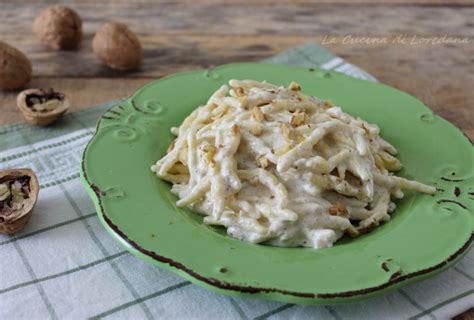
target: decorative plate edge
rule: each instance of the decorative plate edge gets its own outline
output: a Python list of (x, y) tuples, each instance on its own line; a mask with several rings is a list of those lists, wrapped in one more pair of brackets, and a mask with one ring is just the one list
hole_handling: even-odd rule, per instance
[[(80, 174), (84, 185), (90, 193), (95, 194), (97, 213), (113, 232), (129, 245), (125, 249), (133, 254), (132, 248), (158, 262), (169, 265), (174, 272), (180, 270), (187, 274), (190, 281), (197, 280), (219, 289), (232, 291), (249, 294), (270, 293), (276, 293), (306, 299), (322, 299), (349, 298), (365, 295), (386, 289), (393, 288), (405, 281), (414, 278), (442, 271), (442, 269), (459, 258), (470, 249), (470, 246), (474, 240), (474, 231), (468, 239), (459, 249), (446, 259), (436, 265), (410, 273), (390, 277), (389, 281), (376, 286), (356, 290), (344, 291), (332, 293), (320, 293), (289, 291), (284, 289), (246, 286), (231, 283), (210, 277), (206, 277), (194, 271), (183, 264), (168, 257), (162, 256), (155, 252), (144, 248), (131, 239), (116, 225), (107, 217), (106, 212), (102, 204), (103, 191), (90, 180), (85, 169), (85, 159), (89, 147), (100, 131), (101, 123), (105, 114), (118, 106), (118, 104), (108, 109), (101, 117), (96, 124), (96, 130), (83, 151), (81, 159)], [(133, 100), (137, 93), (157, 82), (177, 76), (197, 74), (210, 69), (200, 69), (198, 70), (188, 71), (176, 73), (151, 82), (141, 87), (133, 94), (127, 98), (123, 99), (120, 103), (130, 102), (136, 110)], [(457, 130), (473, 145), (473, 143), (467, 135), (459, 128), (439, 115), (436, 115)], [(259, 64), (257, 63), (236, 63), (221, 65), (210, 70), (215, 70), (240, 65)], [(430, 108), (421, 103), (423, 107), (432, 112)], [(412, 97), (414, 97), (397, 89), (394, 89)], [(318, 68), (312, 68), (322, 70), (326, 72), (326, 70)], [(330, 73), (334, 71), (327, 71)]]
[[(472, 233), (469, 239), (452, 255), (443, 261), (433, 266), (414, 272), (390, 277), (389, 281), (376, 286), (355, 290), (330, 293), (318, 293), (291, 291), (283, 289), (262, 287), (246, 286), (235, 284), (210, 277), (206, 277), (194, 271), (183, 264), (170, 258), (160, 255), (153, 251), (144, 248), (130, 238), (116, 225), (107, 217), (106, 212), (102, 204), (101, 199), (104, 193), (98, 187), (89, 181), (86, 173), (82, 167), (83, 178), (89, 190), (95, 194), (99, 210), (98, 214), (100, 214), (103, 220), (113, 232), (127, 243), (134, 249), (158, 262), (167, 264), (171, 267), (182, 271), (189, 275), (190, 277), (220, 289), (236, 291), (242, 293), (252, 294), (265, 293), (277, 293), (291, 296), (299, 298), (312, 299), (316, 298), (321, 299), (350, 298), (368, 294), (387, 289), (395, 285), (412, 278), (429, 274), (438, 271), (467, 252), (474, 239), (474, 233)], [(128, 246), (127, 251), (132, 252)]]

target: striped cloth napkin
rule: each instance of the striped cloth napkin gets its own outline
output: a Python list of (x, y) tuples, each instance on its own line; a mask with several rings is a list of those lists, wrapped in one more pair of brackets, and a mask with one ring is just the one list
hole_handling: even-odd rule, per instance
[[(149, 265), (128, 253), (113, 240), (99, 224), (94, 207), (79, 181), (79, 163), (84, 146), (93, 134), (96, 122), (102, 113), (115, 104), (110, 102), (87, 110), (66, 115), (61, 121), (52, 127), (40, 128), (22, 124), (0, 127), (0, 169), (15, 167), (31, 167), (38, 175), (41, 186), (39, 200), (31, 219), (25, 230), (13, 237), (0, 236), (0, 319), (72, 319), (95, 318), (132, 319), (310, 319), (378, 319), (403, 318), (440, 319), (452, 317), (474, 306), (474, 252), (470, 253), (454, 267), (433, 278), (384, 296), (353, 304), (329, 306), (302, 306), (262, 300), (234, 298), (219, 295), (194, 285), (172, 273)], [(306, 44), (265, 60), (269, 62), (310, 67), (317, 66), (342, 72), (355, 77), (375, 81), (370, 75), (315, 44)]]

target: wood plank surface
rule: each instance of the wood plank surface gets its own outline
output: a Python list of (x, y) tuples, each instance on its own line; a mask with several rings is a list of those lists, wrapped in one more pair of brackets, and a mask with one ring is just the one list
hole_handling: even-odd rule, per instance
[[(93, 34), (106, 19), (118, 20), (128, 24), (132, 30), (142, 35), (219, 35), (322, 35), (326, 34), (339, 35), (355, 34), (364, 35), (391, 35), (395, 34), (444, 35), (472, 36), (474, 22), (470, 17), (474, 16), (474, 6), (423, 6), (403, 5), (391, 6), (376, 4), (351, 4), (277, 3), (232, 3), (221, 5), (196, 1), (192, 3), (166, 3), (158, 4), (127, 2), (112, 3), (108, 2), (75, 2), (70, 5), (83, 17), (85, 34)], [(31, 23), (45, 5), (40, 3), (36, 3), (20, 6), (15, 2), (2, 2), (0, 6), (2, 37), (15, 37), (20, 39), (31, 34)]]
[[(474, 133), (472, 110), (474, 94), (469, 85), (474, 83), (473, 60), (474, 1), (468, 1), (337, 1), (329, 3), (325, 1), (270, 1), (228, 0), (221, 3), (214, 1), (124, 1), (65, 1), (82, 15), (85, 36), (79, 51), (56, 52), (46, 48), (38, 42), (31, 31), (31, 24), (35, 17), (50, 1), (20, 1), (0, 2), (0, 29), (1, 39), (21, 49), (33, 61), (34, 79), (28, 86), (54, 87), (67, 93), (73, 100), (75, 110), (129, 94), (148, 81), (174, 72), (240, 61), (256, 61), (308, 41), (319, 43), (351, 62), (365, 69), (383, 82), (405, 91), (419, 98), (436, 112), (461, 128), (473, 139)], [(92, 53), (90, 42), (96, 29), (108, 19), (124, 21), (137, 33), (144, 47), (144, 63), (139, 70), (124, 73), (111, 70), (100, 63)], [(23, 120), (14, 105), (16, 93), (2, 93), (0, 97), (1, 116), (0, 125)], [(458, 39), (467, 39), (468, 43), (443, 43), (437, 44), (419, 43), (397, 44), (392, 41), (401, 34), (410, 41), (414, 35), (418, 39), (447, 36)], [(351, 39), (363, 39), (374, 42), (385, 39), (387, 43), (349, 43)]]

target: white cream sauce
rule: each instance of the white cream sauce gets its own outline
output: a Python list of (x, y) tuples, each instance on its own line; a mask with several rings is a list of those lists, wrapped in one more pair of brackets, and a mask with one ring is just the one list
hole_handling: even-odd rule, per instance
[[(177, 205), (186, 205), (206, 216), (204, 223), (225, 226), (230, 236), (246, 241), (280, 246), (331, 247), (346, 231), (354, 236), (368, 228), (376, 227), (380, 221), (388, 221), (395, 206), (389, 196), (399, 194), (402, 187), (430, 193), (434, 192), (432, 187), (393, 176), (387, 168), (398, 169), (402, 166), (394, 156), (396, 149), (380, 137), (378, 127), (343, 112), (340, 108), (316, 98), (302, 95), (294, 83), (288, 88), (250, 80), (244, 81), (231, 80), (230, 97), (226, 85), (218, 90), (205, 105), (193, 112), (174, 133), (178, 135), (174, 148), (151, 168), (163, 179), (173, 182), (172, 192), (180, 198)], [(360, 221), (359, 225), (352, 225), (353, 221)]]

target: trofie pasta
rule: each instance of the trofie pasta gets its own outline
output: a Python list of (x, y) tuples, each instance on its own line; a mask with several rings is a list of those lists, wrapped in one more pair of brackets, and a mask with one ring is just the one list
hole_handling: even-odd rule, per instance
[(179, 196), (177, 206), (187, 206), (204, 215), (205, 224), (225, 226), (230, 236), (246, 241), (281, 246), (329, 247), (346, 233), (353, 237), (367, 232), (389, 219), (396, 206), (390, 198), (403, 198), (402, 188), (431, 194), (437, 191), (433, 187), (395, 176), (391, 172), (402, 168), (395, 147), (380, 137), (378, 127), (359, 118), (352, 117), (330, 102), (301, 94), (299, 84), (293, 83), (286, 87), (250, 80), (231, 80), (229, 86), (223, 85), (209, 99), (206, 105), (199, 107), (186, 118), (179, 128), (171, 128), (177, 138), (170, 146), (166, 155), (151, 168), (159, 177), (172, 183), (172, 192)]

